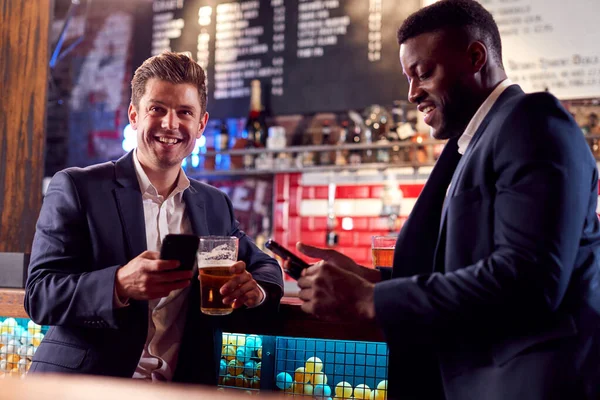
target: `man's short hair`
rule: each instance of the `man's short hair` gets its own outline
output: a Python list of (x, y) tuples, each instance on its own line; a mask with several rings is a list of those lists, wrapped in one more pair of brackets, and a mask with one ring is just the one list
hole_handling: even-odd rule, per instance
[(190, 84), (196, 87), (199, 95), (202, 116), (206, 110), (207, 97), (206, 80), (206, 76), (204, 71), (201, 66), (185, 54), (172, 52), (164, 52), (146, 60), (135, 72), (131, 85), (132, 90), (131, 101), (134, 106), (139, 106), (139, 102), (145, 91), (147, 82), (151, 79), (155, 78), (175, 84)]
[(502, 48), (500, 35), (498, 27), (491, 14), (475, 0), (441, 0), (410, 15), (403, 23), (397, 33), (398, 43), (402, 44), (408, 40), (421, 34), (448, 29), (459, 29), (466, 33), (470, 39), (482, 41), (486, 46), (492, 60), (502, 67)]

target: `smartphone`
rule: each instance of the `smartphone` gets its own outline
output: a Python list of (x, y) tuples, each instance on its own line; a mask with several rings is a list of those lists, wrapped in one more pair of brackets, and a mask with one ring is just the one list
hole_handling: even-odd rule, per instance
[(165, 260), (176, 260), (180, 261), (180, 265), (176, 270), (192, 270), (196, 261), (196, 257), (199, 245), (199, 236), (188, 234), (167, 234), (163, 240), (160, 253), (160, 259)]
[(297, 280), (301, 277), (302, 270), (309, 267), (311, 265), (272, 239), (269, 239), (264, 246), (279, 256), (284, 260), (289, 260), (288, 265), (284, 264), (284, 271), (291, 277)]

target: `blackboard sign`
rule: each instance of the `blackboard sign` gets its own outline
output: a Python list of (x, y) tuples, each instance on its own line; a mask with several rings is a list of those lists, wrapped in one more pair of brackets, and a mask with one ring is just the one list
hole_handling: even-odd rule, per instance
[(401, 73), (395, 32), (406, 17), (420, 7), (420, 0), (183, 0), (155, 0), (153, 4), (152, 31), (152, 55), (167, 50), (182, 52), (187, 50), (207, 71), (209, 83), (208, 110), (213, 118), (242, 117), (248, 113), (251, 80), (258, 79), (262, 82), (264, 105), (272, 115), (305, 114), (363, 108), (372, 104), (391, 104), (394, 100), (407, 98), (407, 83)]

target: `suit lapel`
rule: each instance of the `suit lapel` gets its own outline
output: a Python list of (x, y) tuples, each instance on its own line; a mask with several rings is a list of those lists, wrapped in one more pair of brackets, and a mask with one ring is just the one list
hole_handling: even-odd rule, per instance
[(128, 258), (130, 259), (134, 258), (147, 249), (144, 214), (143, 209), (142, 197), (133, 162), (133, 151), (124, 156), (115, 163), (115, 179), (118, 183), (118, 187), (114, 191), (118, 211), (123, 228), (124, 236), (126, 239)]
[(183, 198), (186, 205), (186, 210), (188, 214), (194, 234), (201, 236), (205, 236), (210, 235), (210, 231), (209, 231), (206, 217), (205, 202), (202, 193), (192, 186), (190, 186), (184, 193)]
[(458, 139), (454, 138), (447, 142), (408, 219), (400, 231), (394, 253), (394, 262), (393, 277), (408, 276), (429, 272), (432, 265), (434, 252), (437, 241), (437, 235), (440, 223), (441, 211), (447, 188), (460, 158), (457, 143)]
[(499, 108), (508, 100), (517, 95), (521, 95), (524, 93), (518, 85), (513, 85), (506, 88), (494, 104), (478, 128), (454, 172), (447, 195), (446, 201), (444, 201), (441, 218), (441, 222), (439, 226), (437, 243), (434, 254), (433, 269), (442, 272), (445, 270), (444, 266), (446, 225), (449, 200), (456, 195), (457, 188), (465, 168), (469, 161), (475, 146), (487, 128), (490, 122)]

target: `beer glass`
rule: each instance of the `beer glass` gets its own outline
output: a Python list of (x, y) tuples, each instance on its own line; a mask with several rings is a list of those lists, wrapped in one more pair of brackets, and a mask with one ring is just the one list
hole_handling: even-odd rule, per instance
[(392, 236), (372, 236), (372, 259), (374, 267), (393, 267), (393, 258), (396, 241), (398, 237)]
[(202, 312), (209, 315), (225, 315), (229, 314), (233, 311), (232, 304), (223, 304), (223, 297), (220, 293), (220, 288), (234, 276), (230, 272), (231, 265), (237, 261), (239, 241), (237, 237), (209, 236), (202, 236), (200, 240), (197, 260), (198, 264), (201, 296), (200, 303)]

